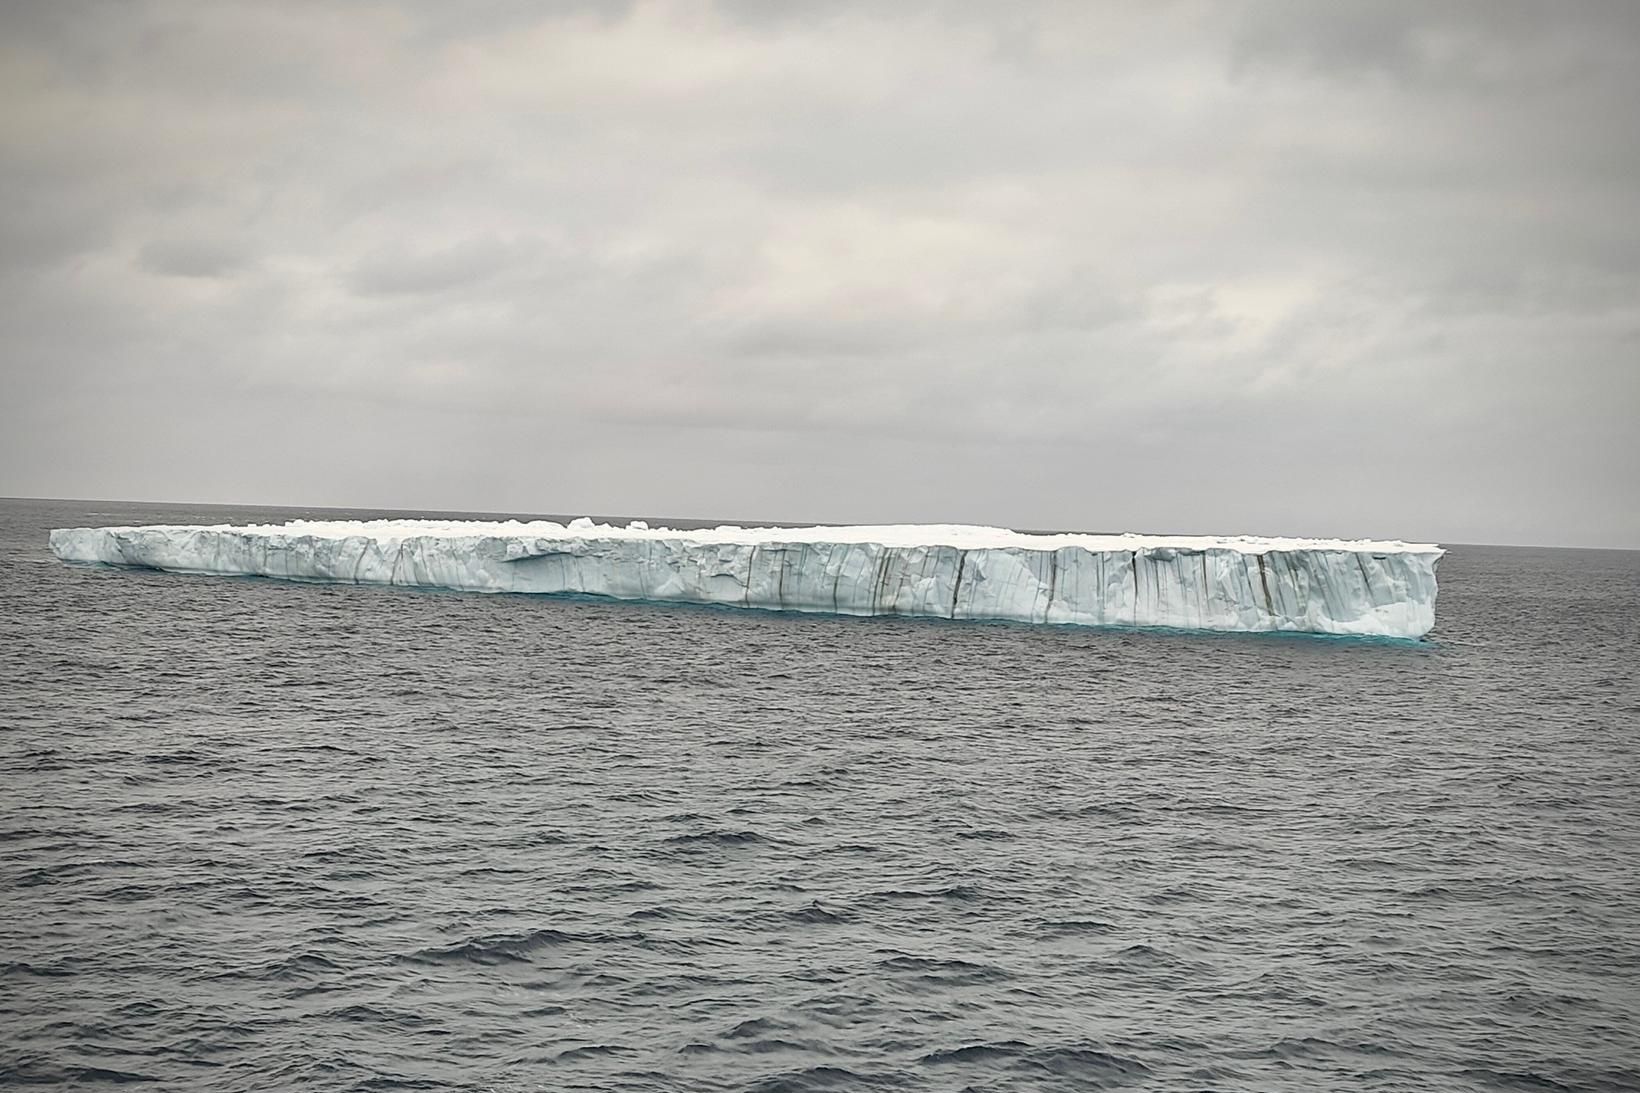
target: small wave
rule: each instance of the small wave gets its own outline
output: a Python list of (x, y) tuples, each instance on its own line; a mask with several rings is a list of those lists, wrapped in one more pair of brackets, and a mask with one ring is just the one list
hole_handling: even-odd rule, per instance
[(649, 908), (642, 908), (631, 912), (626, 916), (628, 920), (670, 919), (679, 917), (679, 911), (672, 907), (663, 905)]
[(995, 982), (1009, 978), (1011, 973), (999, 967), (956, 959), (945, 959), (902, 955), (877, 962), (876, 966), (886, 972), (909, 975), (923, 982), (945, 986), (977, 984)]
[(445, 1083), (432, 1079), (410, 1078), (391, 1075), (375, 1075), (361, 1081), (357, 1088), (364, 1090), (430, 1090), (447, 1088)]
[(714, 830), (673, 836), (663, 840), (666, 844), (682, 848), (692, 848), (710, 846), (737, 847), (767, 843), (769, 840), (753, 831)]
[(151, 764), (159, 765), (192, 764), (216, 762), (217, 757), (196, 750), (185, 749), (172, 752), (150, 754), (142, 757), (142, 761)]
[(755, 1055), (778, 1053), (796, 1053), (825, 1054), (823, 1045), (815, 1042), (793, 1040), (776, 1037), (748, 1040), (739, 1045), (737, 1050), (740, 1054)]
[(1121, 1084), (1138, 1079), (1149, 1073), (1149, 1068), (1137, 1059), (1121, 1056), (1095, 1048), (1074, 1046), (1034, 1050), (1021, 1060), (1030, 1068), (1048, 1072), (1060, 1076), (1100, 1085)]
[(1296, 1038), (1283, 1038), (1263, 1048), (1227, 1052), (1234, 1057), (1243, 1058), (1270, 1058), (1282, 1060), (1313, 1057), (1328, 1054), (1337, 1050), (1338, 1045), (1330, 1040), (1313, 1037), (1300, 1037)]
[(522, 933), (475, 937), (450, 946), (423, 948), (401, 959), (413, 963), (436, 963), (461, 961), (490, 966), (506, 963), (521, 963), (530, 961), (532, 952), (542, 949), (577, 943), (604, 944), (641, 939), (641, 934), (620, 935), (604, 933), (579, 934), (546, 928)]
[(823, 848), (818, 852), (822, 854), (855, 853), (874, 854), (879, 853), (884, 849), (879, 844), (852, 842), (832, 845)]
[(917, 900), (932, 900), (977, 901), (984, 898), (984, 894), (978, 886), (958, 884), (938, 889), (926, 890), (904, 889), (892, 889), (870, 893), (867, 898), (894, 901)]
[(120, 859), (108, 860), (74, 861), (47, 865), (23, 871), (15, 876), (11, 883), (16, 887), (31, 887), (55, 884), (64, 881), (91, 876), (102, 870), (115, 871), (133, 871), (141, 868), (143, 863)]
[(557, 1062), (613, 1056), (635, 1054), (635, 1049), (621, 1045), (595, 1044), (572, 1048), (559, 1053), (556, 1057)]
[(1065, 920), (1046, 922), (1041, 925), (1041, 930), (1047, 933), (1069, 935), (1101, 935), (1110, 933), (1118, 929), (1114, 924), (1098, 920), (1085, 919), (1081, 920)]
[(21, 961), (14, 961), (0, 964), (0, 976), (15, 975), (39, 978), (54, 978), (71, 977), (77, 973), (74, 969), (62, 963), (44, 965)]
[(738, 1040), (764, 1038), (774, 1033), (794, 1030), (796, 1025), (776, 1019), (759, 1017), (742, 1021), (724, 1034), (725, 1038)]
[(1187, 968), (1192, 962), (1177, 954), (1142, 943), (1126, 946), (1114, 954), (1114, 966), (1153, 968)]
[(1614, 1093), (1619, 1090), (1631, 1090), (1638, 1087), (1633, 1083), (1640, 1078), (1640, 1072), (1628, 1071), (1618, 1077), (1626, 1081), (1601, 1081), (1594, 1083), (1569, 1084), (1533, 1071), (1503, 1071), (1487, 1068), (1468, 1068), (1459, 1072), (1463, 1077), (1480, 1080), (1488, 1085), (1505, 1089), (1531, 1091), (1535, 1093), (1570, 1093), (1575, 1090), (1608, 1090)]
[(354, 1024), (362, 1024), (377, 1028), (428, 1029), (439, 1027), (436, 1021), (416, 1014), (365, 1003), (356, 1003), (321, 1012), (322, 1018)]
[(1010, 1070), (1047, 1073), (1077, 1081), (1082, 1088), (1100, 1088), (1134, 1081), (1149, 1073), (1149, 1068), (1139, 1060), (1084, 1045), (1035, 1047), (1016, 1040), (973, 1044), (931, 1052), (920, 1060), (927, 1066), (966, 1065), (991, 1062)]
[(849, 920), (848, 916), (838, 912), (831, 911), (820, 905), (818, 901), (814, 901), (801, 908), (784, 913), (788, 921), (806, 924), (832, 924), (841, 923)]
[(749, 1093), (818, 1093), (835, 1090), (878, 1089), (900, 1088), (906, 1084), (905, 1079), (895, 1076), (869, 1074), (829, 1065), (823, 1065), (788, 1072), (763, 1079), (748, 1087)]
[(936, 1051), (923, 1056), (920, 1061), (924, 1064), (934, 1066), (960, 1063), (964, 1064), (982, 1061), (1014, 1058), (1028, 1050), (1028, 1046), (1020, 1041), (1004, 1041), (996, 1043), (971, 1044), (956, 1048)]
[(146, 1083), (159, 1081), (158, 1077), (131, 1072), (94, 1066), (81, 1066), (72, 1068), (67, 1072), (76, 1080), (86, 1082), (104, 1082), (116, 1084)]
[(521, 1010), (519, 1015), (524, 1018), (556, 1017), (568, 1013), (568, 1006), (552, 1003), (529, 1007)]
[(316, 953), (298, 953), (268, 964), (256, 970), (252, 977), (258, 980), (274, 982), (308, 978), (315, 975), (332, 974), (342, 970), (342, 966), (324, 955)]
[(509, 849), (520, 849), (558, 845), (572, 841), (569, 836), (560, 831), (550, 830), (524, 831), (496, 844), (501, 847)]

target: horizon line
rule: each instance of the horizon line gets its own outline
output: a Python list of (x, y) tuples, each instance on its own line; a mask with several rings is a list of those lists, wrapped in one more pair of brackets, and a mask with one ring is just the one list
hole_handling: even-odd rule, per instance
[[(580, 513), (509, 510), (459, 509), (365, 505), (286, 504), (157, 499), (60, 497), (24, 495), (0, 495), (0, 501), (39, 501), (84, 504), (127, 504), (160, 506), (290, 510), (305, 509), (345, 513), (372, 512), (412, 515), (557, 518), (572, 519), (584, 516), (607, 520), (638, 519), (649, 521), (676, 521), (775, 527), (857, 526), (881, 522), (793, 520), (762, 518), (752, 521), (656, 514)], [(1640, 552), (1640, 545), (1620, 546), (1559, 543), (1442, 541), (1432, 537), (1432, 545), (1456, 547), (1500, 547), (1504, 548)], [(1250, 535), (1254, 533), (1196, 532), (1120, 532), (1082, 529), (1010, 528), (1027, 534), (1079, 534), (1102, 535), (1139, 534), (1162, 535)], [(1006, 525), (973, 525), (967, 521), (925, 521), (908, 522), (914, 524), (947, 524), (1001, 527)]]

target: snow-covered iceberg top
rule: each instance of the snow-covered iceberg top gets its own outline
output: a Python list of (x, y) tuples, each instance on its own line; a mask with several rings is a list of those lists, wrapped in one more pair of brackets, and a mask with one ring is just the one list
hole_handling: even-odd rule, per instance
[(51, 550), (63, 560), (143, 567), (179, 572), (261, 576), (308, 581), (405, 585), (488, 592), (561, 593), (835, 613), (1242, 631), (1297, 631), (1416, 638), (1433, 628), (1439, 546), (1392, 541), (1103, 534), (1037, 534), (969, 525), (859, 525), (801, 528), (724, 526), (691, 530), (598, 524), (584, 518), (569, 523), (414, 520), (294, 521), (279, 525), (165, 526), (57, 529), (50, 534)]

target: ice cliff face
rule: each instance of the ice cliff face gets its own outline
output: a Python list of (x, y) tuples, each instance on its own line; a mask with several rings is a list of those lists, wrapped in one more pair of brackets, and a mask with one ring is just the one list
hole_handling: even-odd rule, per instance
[(1439, 547), (1396, 542), (1147, 536), (1033, 535), (993, 528), (922, 525), (676, 530), (598, 525), (583, 519), (568, 524), (411, 521), (297, 522), (274, 526), (171, 526), (55, 529), (50, 547), (59, 559), (193, 573), (261, 576), (305, 581), (405, 585), (485, 592), (562, 593), (860, 615), (897, 615), (1114, 626), (1148, 626), (1227, 631), (1290, 631), (1417, 638), (1433, 628)]

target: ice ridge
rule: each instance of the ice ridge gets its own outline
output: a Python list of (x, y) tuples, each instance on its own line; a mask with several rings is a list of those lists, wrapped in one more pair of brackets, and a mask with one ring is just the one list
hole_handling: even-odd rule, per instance
[(65, 561), (141, 567), (183, 573), (260, 576), (303, 581), (418, 586), (482, 592), (577, 593), (617, 598), (863, 615), (892, 615), (1104, 626), (1138, 626), (1227, 631), (1291, 631), (1404, 638), (1420, 638), (1434, 627), (1438, 546), (1391, 541), (1181, 536), (1039, 534), (964, 525), (903, 525), (675, 530), (633, 522), (623, 527), (579, 519), (566, 525), (548, 521), (295, 521), (281, 525), (70, 528), (50, 532), (50, 549)]

